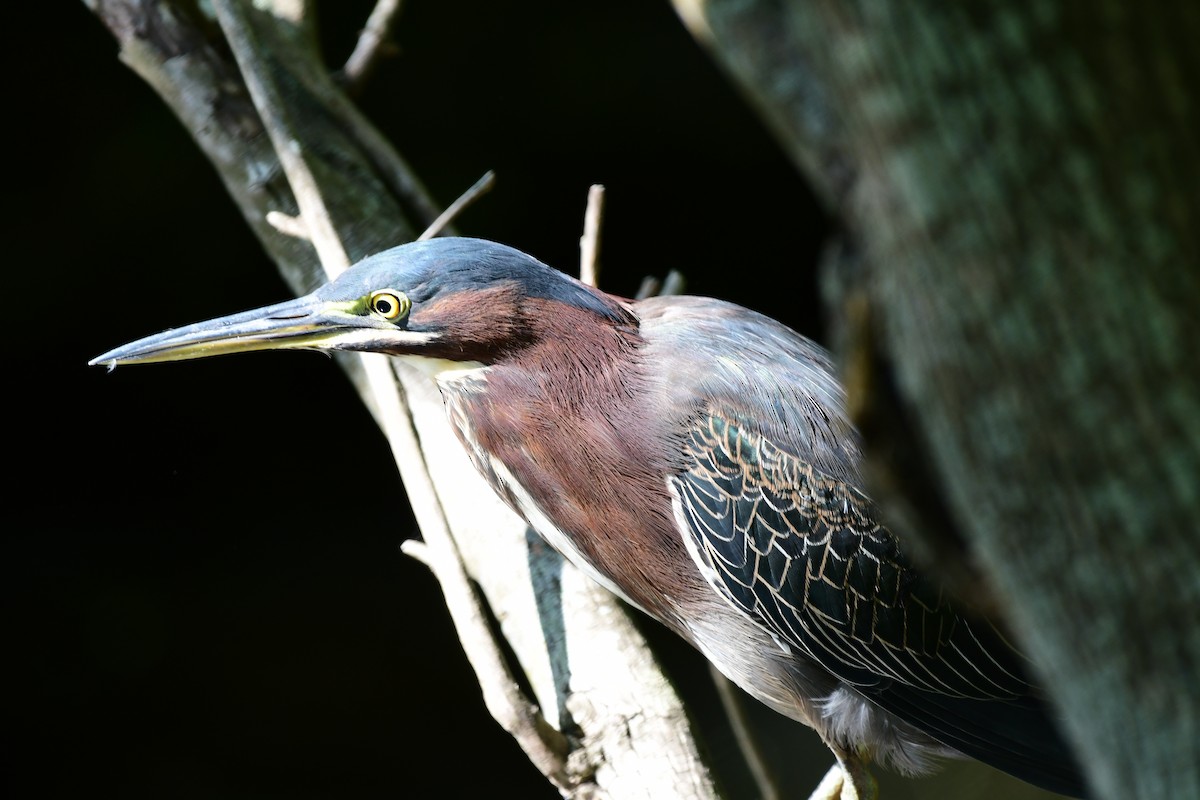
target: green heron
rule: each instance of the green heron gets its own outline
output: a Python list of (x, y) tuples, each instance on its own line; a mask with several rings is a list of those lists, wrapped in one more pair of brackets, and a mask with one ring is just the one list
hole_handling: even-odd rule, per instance
[(437, 376), (449, 417), (473, 463), (500, 496), (569, 561), (694, 645), (725, 675), (768, 707), (815, 728), (854, 782), (870, 783), (864, 760), (876, 759), (906, 774), (924, 773), (939, 755), (966, 755), (1056, 793), (1082, 795), (1082, 778), (1022, 654), (988, 621), (957, 607), (933, 581), (915, 569), (861, 487), (859, 443), (829, 357), (818, 345), (768, 317), (720, 300), (682, 296), (627, 301), (588, 286), (511, 247), (478, 239), (446, 238), (403, 245), (365, 259), (307, 297), (154, 335), (99, 356), (91, 364), (156, 362), (266, 349), (365, 350), (418, 361)]

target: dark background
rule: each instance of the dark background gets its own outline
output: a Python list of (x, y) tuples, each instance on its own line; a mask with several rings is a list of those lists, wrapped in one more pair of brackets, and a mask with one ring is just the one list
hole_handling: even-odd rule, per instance
[[(116, 345), (173, 326), (285, 299), (289, 295), (200, 152), (152, 91), (119, 62), (114, 40), (80, 2), (28, 4), (5, 53), (15, 115), (6, 182), (7, 376), (5, 659), (13, 670), (4, 697), (4, 779), (9, 797), (61, 797), (85, 792), (135, 797), (316, 797), (473, 796), (497, 790), (529, 797), (556, 797), (487, 714), (431, 576), (397, 547), (416, 533), (384, 441), (333, 362), (312, 354), (278, 353), (104, 372), (85, 361)], [(768, 312), (820, 340), (813, 272), (826, 224), (803, 183), (741, 99), (684, 30), (666, 2), (514, 3), (408, 0), (397, 31), (400, 52), (376, 76), (362, 104), (418, 171), (440, 204), (447, 204), (489, 168), (498, 172), (498, 187), (457, 222), (463, 233), (505, 241), (566, 270), (574, 270), (588, 185), (607, 185), (602, 286), (627, 295), (645, 275), (682, 269), (693, 292), (721, 296)], [(341, 64), (371, 3), (320, 5), (330, 64)], [(667, 657), (687, 686), (698, 662), (669, 644)], [(820, 775), (830, 761), (820, 751), (806, 768)], [(816, 737), (797, 728), (795, 740), (812, 745)]]

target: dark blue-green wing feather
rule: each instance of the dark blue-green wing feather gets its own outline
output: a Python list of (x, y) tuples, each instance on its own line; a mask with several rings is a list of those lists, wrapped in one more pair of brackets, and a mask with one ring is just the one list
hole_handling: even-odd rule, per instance
[(714, 415), (694, 428), (686, 449), (689, 468), (671, 480), (682, 506), (691, 548), (707, 578), (731, 603), (769, 630), (782, 644), (809, 657), (881, 707), (963, 753), (1060, 792), (1077, 793), (1082, 790), (1069, 751), (1026, 675), (1026, 660), (990, 623), (961, 613), (937, 585), (915, 572), (892, 534), (879, 523), (870, 500), (848, 483), (821, 474), (795, 455), (784, 452), (763, 437)]

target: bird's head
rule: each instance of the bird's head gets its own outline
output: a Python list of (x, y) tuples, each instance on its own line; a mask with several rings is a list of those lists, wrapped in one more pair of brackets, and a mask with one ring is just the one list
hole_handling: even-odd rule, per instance
[(174, 329), (124, 345), (93, 359), (90, 364), (148, 363), (191, 359), (229, 353), (279, 349), (344, 350), (422, 356), (446, 361), (488, 363), (536, 342), (540, 331), (557, 318), (554, 311), (568, 309), (611, 324), (629, 324), (633, 318), (620, 302), (510, 247), (480, 239), (442, 238), (402, 245), (362, 260), (313, 293), (290, 301)]

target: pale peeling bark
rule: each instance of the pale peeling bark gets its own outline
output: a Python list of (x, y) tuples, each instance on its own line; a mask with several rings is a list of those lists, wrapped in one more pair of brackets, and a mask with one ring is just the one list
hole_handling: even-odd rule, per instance
[[(848, 254), (830, 272), (849, 385), (865, 431), (874, 487), (915, 551), (933, 553), (960, 587), (975, 568), (987, 589), (971, 599), (1003, 610), (1053, 693), (1098, 798), (1200, 797), (1200, 541), (1194, 526), (1200, 515), (1200, 241), (1200, 104), (1200, 9), (1194, 4), (1048, 1), (1031, 4), (904, 2), (675, 2), (684, 17), (771, 120), (849, 231)], [(845, 153), (853, 181), (824, 167), (829, 150)], [(808, 124), (816, 97), (824, 127)], [(755, 30), (781, 31), (765, 41)]]
[[(527, 532), (523, 523), (499, 501), (466, 460), (447, 423), (437, 391), (425, 376), (377, 369), (380, 364), (353, 358), (338, 358), (389, 435), (427, 545), (415, 550), (443, 582), (451, 611), (480, 677), (488, 706), (565, 797), (662, 798), (710, 799), (717, 794), (681, 703), (617, 600), (578, 574)], [(91, 0), (87, 4), (116, 37), (124, 60), (161, 95), (210, 159), (253, 230), (298, 294), (326, 281), (326, 270), (415, 237), (437, 213), (407, 166), (340, 91), (319, 59), (303, 1), (247, 4), (216, 0), (221, 29), (237, 33), (249, 49), (232, 47), (244, 69), (254, 61), (253, 92), (217, 40), (219, 30), (190, 3)], [(537, 698), (523, 698), (486, 629), (485, 614), (469, 582), (475, 581), (533, 687)], [(305, 230), (319, 246), (279, 231)], [(269, 225), (268, 213), (296, 216), (300, 218)]]

